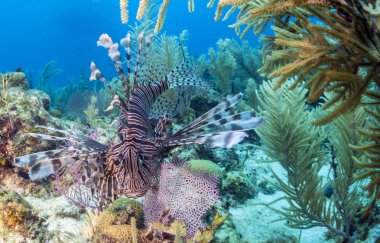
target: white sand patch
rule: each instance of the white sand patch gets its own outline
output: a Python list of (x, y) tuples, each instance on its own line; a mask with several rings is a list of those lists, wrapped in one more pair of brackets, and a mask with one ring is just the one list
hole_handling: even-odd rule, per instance
[(77, 219), (79, 218), (83, 218), (80, 212), (79, 208), (73, 205), (66, 199), (62, 196), (53, 198), (45, 199), (37, 198), (28, 196), (30, 197), (25, 197), (25, 200), (31, 204), (38, 216), (46, 220), (43, 225), (47, 227), (47, 231), (53, 236), (51, 242), (61, 242), (65, 241), (74, 242), (84, 242), (83, 238), (80, 231), (80, 227), (84, 227), (84, 222)]
[[(229, 210), (231, 219), (232, 220), (238, 233), (242, 235), (243, 242), (266, 242), (270, 240), (281, 239), (290, 241), (298, 239), (300, 232), (300, 230), (287, 227), (284, 220), (276, 221), (281, 218), (281, 215), (271, 210), (265, 206), (256, 205), (262, 203), (268, 203), (284, 195), (282, 192), (278, 192), (272, 195), (266, 195), (259, 193), (259, 195), (254, 199), (247, 200), (244, 204), (236, 208), (232, 208)], [(324, 242), (335, 242), (333, 241), (328, 241), (324, 239), (324, 234), (328, 231), (324, 228), (318, 227), (311, 228), (313, 229), (302, 230), (301, 238), (301, 242), (311, 242), (315, 243)], [(276, 204), (276, 208), (286, 207), (288, 205), (286, 201), (281, 201)]]
[[(280, 220), (282, 215), (261, 204), (266, 203), (270, 203), (279, 198), (285, 195), (283, 192), (278, 191), (271, 195), (267, 195), (260, 193), (253, 199), (248, 199), (245, 203), (229, 209), (230, 219), (233, 222), (235, 229), (242, 237), (243, 242), (271, 242), (278, 241), (287, 242), (296, 242), (301, 234), (300, 242), (311, 242), (315, 243), (332, 242), (325, 239), (324, 235), (328, 230), (320, 226), (305, 230), (293, 229), (285, 225), (286, 220)], [(274, 181), (274, 178), (271, 171), (275, 172), (278, 177), (284, 181), (287, 181), (287, 174), (279, 162), (265, 163), (260, 163), (257, 161), (269, 161), (269, 159), (262, 150), (258, 149), (251, 154), (245, 164), (245, 170), (249, 171), (256, 170), (259, 177), (258, 180), (267, 179)], [(281, 209), (288, 206), (287, 201), (282, 200), (271, 206), (277, 209)]]

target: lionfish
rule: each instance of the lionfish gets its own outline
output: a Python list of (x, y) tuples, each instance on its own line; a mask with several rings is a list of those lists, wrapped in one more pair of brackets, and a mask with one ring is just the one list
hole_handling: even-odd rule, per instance
[(138, 49), (133, 67), (131, 63), (131, 37), (129, 33), (119, 42), (125, 48), (127, 72), (125, 73), (118, 44), (113, 42), (107, 34), (100, 35), (98, 46), (103, 46), (112, 60), (122, 84), (124, 95), (117, 94), (93, 62), (91, 64), (91, 73), (90, 80), (101, 80), (114, 96), (111, 106), (116, 104), (120, 106), (118, 134), (119, 142), (114, 145), (107, 146), (78, 133), (40, 126), (42, 129), (61, 134), (63, 136), (29, 133), (34, 137), (47, 140), (62, 141), (69, 145), (64, 148), (40, 152), (15, 158), (15, 166), (28, 166), (31, 180), (38, 180), (48, 176), (60, 170), (77, 161), (81, 161), (83, 169), (82, 180), (90, 187), (92, 192), (97, 191), (109, 202), (121, 195), (133, 198), (143, 196), (148, 190), (157, 186), (157, 177), (162, 161), (172, 149), (178, 146), (193, 144), (204, 144), (210, 147), (222, 147), (229, 148), (243, 140), (247, 135), (244, 131), (251, 130), (263, 124), (263, 117), (257, 117), (255, 111), (234, 112), (233, 107), (243, 98), (241, 93), (234, 96), (228, 96), (213, 108), (173, 134), (166, 134), (164, 127), (169, 119), (166, 113), (161, 115), (158, 120), (150, 116), (152, 106), (161, 107), (163, 112), (167, 113), (170, 108), (176, 109), (177, 101), (169, 100), (163, 96), (163, 92), (176, 88), (183, 93), (178, 97), (186, 100), (186, 87), (200, 88), (206, 85), (202, 80), (195, 61), (191, 59), (185, 60), (166, 75), (162, 75), (158, 69), (144, 68), (143, 62), (147, 63), (151, 61), (143, 47), (149, 48), (153, 36), (144, 36), (140, 34), (137, 41)]

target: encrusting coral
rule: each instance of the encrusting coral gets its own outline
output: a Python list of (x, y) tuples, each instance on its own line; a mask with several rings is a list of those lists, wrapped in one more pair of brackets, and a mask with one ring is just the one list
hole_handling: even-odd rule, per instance
[(0, 164), (10, 164), (14, 157), (23, 153), (31, 152), (38, 148), (38, 146), (43, 146), (43, 144), (37, 146), (34, 140), (29, 138), (25, 140), (24, 136), (26, 131), (31, 131), (36, 123), (43, 124), (56, 124), (48, 112), (50, 105), (50, 99), (46, 94), (41, 91), (27, 89), (27, 82), (24, 73), (14, 73), (0, 74), (0, 157)]
[(7, 230), (12, 232), (21, 234), (22, 236), (34, 239), (44, 240), (43, 239), (45, 232), (44, 230), (41, 230), (41, 226), (42, 220), (35, 215), (32, 210), (31, 205), (27, 202), (17, 193), (0, 190), (0, 239), (7, 240)]
[(88, 219), (85, 227), (81, 229), (83, 235), (87, 240), (91, 240), (93, 242), (131, 242), (135, 243), (139, 242), (140, 234), (140, 230), (142, 227), (142, 206), (138, 202), (124, 198), (120, 198), (104, 211), (100, 213), (88, 211)]

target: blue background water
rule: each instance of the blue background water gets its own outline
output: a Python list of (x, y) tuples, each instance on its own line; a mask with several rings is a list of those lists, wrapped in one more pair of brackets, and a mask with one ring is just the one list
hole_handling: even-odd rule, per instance
[[(0, 0), (1, 13), (0, 18), (1, 35), (0, 42), (0, 72), (15, 71), (17, 67), (34, 72), (35, 78), (46, 63), (51, 60), (57, 60), (57, 67), (62, 68), (63, 72), (52, 80), (57, 84), (64, 85), (68, 76), (77, 77), (82, 74), (87, 77), (89, 73), (89, 65), (92, 59), (97, 63), (105, 75), (114, 75), (113, 68), (106, 55), (104, 49), (97, 47), (96, 42), (101, 33), (108, 33), (116, 43), (127, 33), (129, 27), (120, 23), (119, 0)], [(206, 53), (209, 47), (215, 46), (216, 41), (220, 38), (237, 38), (233, 29), (227, 28), (227, 25), (233, 23), (234, 18), (225, 22), (214, 22), (215, 5), (213, 9), (206, 8), (207, 1), (195, 0), (195, 13), (188, 13), (187, 0), (171, 1), (163, 30), (170, 34), (175, 34), (186, 28), (189, 32), (189, 39), (186, 44), (189, 48), (191, 54), (195, 56)], [(138, 0), (129, 0), (129, 7), (130, 18), (128, 23), (134, 26)], [(257, 37), (251, 34), (246, 38), (253, 45), (257, 45)]]

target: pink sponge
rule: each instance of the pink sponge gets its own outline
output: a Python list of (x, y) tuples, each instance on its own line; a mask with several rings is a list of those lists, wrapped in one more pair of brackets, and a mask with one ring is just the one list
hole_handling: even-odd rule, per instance
[[(217, 176), (201, 173), (194, 174), (187, 166), (183, 164), (179, 166), (172, 163), (164, 163), (161, 168), (159, 189), (154, 191), (152, 190), (145, 195), (144, 210), (146, 224), (160, 220), (164, 223), (168, 223), (170, 219), (182, 220), (186, 226), (188, 236), (192, 237), (199, 228), (205, 228), (206, 225), (202, 222), (202, 217), (217, 201), (219, 197), (219, 192), (218, 188), (219, 180)], [(163, 217), (164, 213), (168, 211), (167, 216)]]

